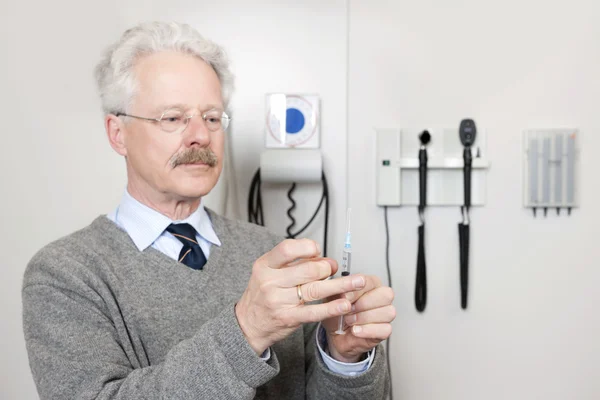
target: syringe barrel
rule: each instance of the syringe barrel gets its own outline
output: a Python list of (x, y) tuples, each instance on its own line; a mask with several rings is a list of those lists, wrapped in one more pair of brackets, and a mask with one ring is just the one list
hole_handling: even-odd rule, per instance
[(342, 276), (346, 276), (350, 274), (351, 262), (351, 249), (349, 249), (345, 248), (343, 252), (342, 261), (342, 270), (341, 274)]

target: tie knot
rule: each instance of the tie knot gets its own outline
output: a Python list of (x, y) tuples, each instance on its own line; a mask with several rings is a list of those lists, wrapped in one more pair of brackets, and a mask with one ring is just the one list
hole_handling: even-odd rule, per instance
[(189, 224), (185, 223), (179, 224), (171, 224), (165, 229), (172, 234), (178, 239), (185, 245), (189, 246), (193, 246), (194, 244), (198, 244), (196, 240), (196, 229)]
[(180, 224), (170, 224), (165, 230), (175, 236), (183, 245), (179, 255), (178, 261), (196, 270), (201, 270), (206, 262), (206, 258), (199, 244), (196, 240), (196, 230), (190, 225), (186, 223)]

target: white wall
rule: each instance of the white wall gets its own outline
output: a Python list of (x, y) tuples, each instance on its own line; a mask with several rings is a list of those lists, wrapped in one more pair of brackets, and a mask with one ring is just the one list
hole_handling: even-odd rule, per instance
[(37, 399), (29, 370), (21, 326), (21, 281), (26, 264), (33, 254), (46, 243), (83, 226), (100, 213), (108, 211), (119, 199), (125, 183), (124, 164), (110, 149), (103, 134), (101, 114), (91, 75), (98, 51), (117, 30), (106, 24), (112, 10), (97, 5), (74, 2), (9, 3), (0, 15), (0, 105), (2, 120), (0, 155), (0, 180), (2, 191), (0, 202), (0, 216), (3, 227), (0, 233), (0, 298), (2, 321), (0, 325), (0, 399)]
[[(417, 314), (413, 304), (417, 217), (414, 208), (390, 210), (393, 279), (398, 312), (392, 344), (395, 399), (591, 399), (600, 397), (600, 382), (596, 365), (600, 355), (600, 316), (596, 313), (599, 251), (594, 241), (600, 216), (595, 206), (600, 196), (592, 177), (599, 165), (589, 150), (598, 148), (600, 123), (594, 117), (600, 95), (600, 47), (597, 43), (600, 8), (594, 1), (574, 0), (560, 7), (537, 0), (493, 2), (459, 1), (392, 2), (380, 1), (351, 1), (349, 11), (345, 1), (242, 1), (198, 2), (174, 0), (167, 5), (136, 0), (96, 3), (61, 0), (54, 2), (10, 2), (0, 15), (0, 107), (4, 126), (0, 154), (0, 217), (5, 228), (0, 233), (0, 355), (0, 399), (36, 399), (21, 332), (20, 285), (25, 264), (39, 247), (90, 222), (96, 215), (110, 211), (118, 201), (125, 186), (124, 164), (107, 145), (91, 74), (101, 50), (137, 21), (161, 18), (188, 22), (228, 49), (237, 77), (237, 90), (233, 103), (233, 155), (243, 216), (248, 186), (263, 147), (263, 94), (274, 91), (320, 93), (322, 101), (323, 150), (332, 194), (331, 255), (339, 255), (346, 201), (353, 207), (354, 269), (385, 276), (383, 211), (374, 205), (374, 127), (452, 125), (469, 115), (488, 130), (488, 149), (492, 164), (488, 182), (488, 205), (472, 211), (471, 300), (468, 312), (460, 311), (456, 227), (460, 215), (456, 209), (429, 209), (427, 246), (429, 295), (426, 313)], [(535, 219), (521, 206), (520, 131), (526, 127), (578, 126), (583, 134), (581, 208), (570, 217)], [(267, 224), (282, 234), (286, 223), (281, 209), (288, 207), (284, 187), (265, 190)], [(320, 195), (320, 186), (298, 187), (298, 224), (309, 216)], [(312, 229), (309, 235), (320, 240), (321, 229)]]
[[(429, 297), (425, 314), (415, 312), (414, 297), (418, 221), (416, 208), (390, 209), (391, 257), (398, 313), (392, 343), (395, 398), (404, 400), (505, 399), (600, 399), (600, 323), (599, 260), (600, 192), (597, 175), (600, 163), (594, 153), (600, 146), (598, 111), (600, 95), (599, 3), (590, 1), (551, 2), (534, 0), (493, 2), (469, 0), (447, 2), (442, 0), (417, 2), (351, 1), (349, 24), (349, 161), (349, 206), (356, 210), (354, 224), (365, 229), (354, 233), (354, 263), (385, 277), (383, 210), (375, 207), (374, 127), (457, 126), (464, 117), (473, 117), (480, 126), (488, 128), (488, 152), (492, 165), (488, 178), (488, 205), (472, 211), (470, 307), (466, 312), (460, 309), (457, 224), (461, 217), (457, 208), (430, 208), (427, 212), (427, 250)], [(545, 218), (533, 219), (531, 212), (522, 207), (521, 178), (521, 131), (526, 128), (579, 127), (582, 132), (582, 208), (569, 216), (556, 217), (554, 210)]]
[[(125, 186), (124, 162), (110, 150), (104, 135), (100, 107), (92, 77), (92, 70), (104, 48), (119, 37), (123, 30), (140, 21), (157, 19), (176, 20), (192, 24), (204, 35), (222, 44), (228, 50), (237, 78), (237, 89), (232, 105), (233, 158), (238, 180), (240, 208), (245, 219), (247, 191), (263, 147), (264, 95), (269, 92), (310, 92), (320, 94), (322, 103), (322, 146), (332, 197), (330, 238), (343, 237), (337, 221), (344, 216), (346, 185), (346, 2), (341, 0), (293, 2), (243, 1), (196, 2), (189, 0), (176, 0), (160, 4), (138, 0), (94, 2), (61, 0), (54, 2), (12, 2), (4, 6), (0, 17), (0, 106), (3, 124), (0, 152), (0, 181), (3, 192), (0, 201), (0, 215), (4, 228), (0, 233), (0, 309), (2, 321), (0, 325), (0, 399), (37, 399), (30, 373), (21, 328), (21, 282), (26, 263), (37, 250), (50, 241), (86, 225), (99, 214), (111, 211), (119, 201)], [(264, 190), (266, 222), (276, 233), (285, 233), (286, 186)], [(308, 219), (320, 199), (321, 185), (296, 188), (298, 226)], [(322, 231), (318, 223), (306, 234), (321, 241)], [(332, 250), (341, 250), (339, 243), (332, 243)]]

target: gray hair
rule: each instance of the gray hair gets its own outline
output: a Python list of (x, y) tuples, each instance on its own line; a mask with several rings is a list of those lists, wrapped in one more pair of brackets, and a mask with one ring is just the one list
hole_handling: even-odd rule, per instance
[(223, 49), (215, 43), (202, 37), (195, 29), (186, 24), (171, 22), (146, 22), (138, 25), (124, 32), (120, 39), (106, 50), (101, 60), (95, 69), (95, 76), (102, 103), (102, 107), (105, 114), (125, 112), (135, 94), (136, 84), (133, 68), (139, 57), (163, 51), (176, 51), (197, 57), (211, 66), (216, 73), (220, 81), (224, 106), (227, 108), (233, 89), (234, 76), (229, 69), (229, 62)]

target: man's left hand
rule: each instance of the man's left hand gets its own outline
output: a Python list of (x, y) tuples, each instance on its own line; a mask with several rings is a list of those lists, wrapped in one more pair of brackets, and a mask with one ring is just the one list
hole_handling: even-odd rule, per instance
[(357, 275), (365, 279), (366, 285), (361, 291), (349, 292), (343, 295), (353, 304), (353, 311), (343, 317), (344, 321), (345, 334), (341, 335), (334, 332), (338, 329), (339, 317), (330, 318), (322, 322), (327, 334), (329, 353), (336, 360), (349, 363), (359, 362), (363, 355), (392, 334), (391, 322), (395, 319), (396, 311), (393, 305), (394, 293), (390, 287), (382, 286), (380, 279), (374, 276)]

